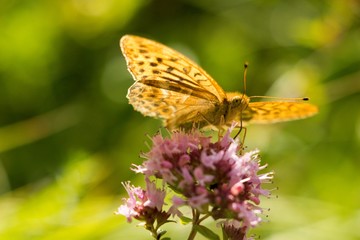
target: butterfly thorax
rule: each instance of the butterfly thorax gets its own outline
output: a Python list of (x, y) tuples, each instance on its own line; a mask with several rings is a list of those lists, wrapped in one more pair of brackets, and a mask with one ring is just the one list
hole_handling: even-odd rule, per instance
[[(192, 118), (187, 118), (187, 122), (183, 121), (178, 127), (186, 129), (189, 129), (194, 126), (201, 128), (205, 127), (215, 129), (221, 129), (225, 127), (231, 126), (234, 121), (240, 122), (242, 118), (242, 113), (246, 111), (249, 102), (249, 98), (244, 94), (235, 92), (231, 93), (226, 93), (226, 98), (224, 98), (222, 102), (214, 103), (213, 107), (210, 108), (205, 111), (200, 111)], [(249, 119), (249, 116), (246, 117)]]
[[(221, 102), (214, 102), (209, 106), (202, 108), (200, 104), (196, 109), (191, 109), (191, 107), (186, 108), (189, 110), (186, 114), (182, 114), (176, 113), (177, 116), (173, 122), (171, 119), (165, 123), (165, 127), (166, 126), (171, 129), (178, 128), (189, 130), (194, 127), (198, 128), (215, 129), (221, 129), (227, 125), (226, 120), (229, 115), (230, 111), (238, 108), (237, 105), (231, 102), (225, 97)], [(175, 124), (179, 122), (181, 124)]]

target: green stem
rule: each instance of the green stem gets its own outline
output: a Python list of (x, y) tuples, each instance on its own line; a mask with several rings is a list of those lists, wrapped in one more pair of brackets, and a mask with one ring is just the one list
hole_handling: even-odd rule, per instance
[(200, 213), (196, 209), (192, 209), (193, 220), (192, 221), (192, 228), (188, 238), (188, 240), (193, 240), (195, 237), (197, 233), (197, 229), (196, 231), (195, 226), (199, 226), (201, 222), (210, 216), (210, 214), (207, 214), (200, 218)]
[(208, 214), (204, 215), (203, 217), (199, 219), (198, 223), (200, 223), (204, 220), (210, 216), (209, 212)]
[(157, 240), (158, 239), (157, 230), (153, 227), (152, 226), (151, 230), (148, 231), (151, 231), (153, 238)]
[(192, 209), (192, 213), (193, 217), (192, 222), (192, 228), (188, 238), (188, 240), (193, 240), (195, 237), (197, 233), (196, 229), (194, 228), (200, 223), (198, 223), (200, 215), (198, 211), (196, 209)]

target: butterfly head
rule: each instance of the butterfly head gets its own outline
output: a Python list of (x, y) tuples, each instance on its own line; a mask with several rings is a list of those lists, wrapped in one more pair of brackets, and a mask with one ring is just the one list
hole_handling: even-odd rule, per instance
[(248, 106), (249, 102), (249, 97), (244, 94), (236, 92), (232, 92), (230, 93), (226, 93), (227, 95), (227, 99), (229, 103), (229, 109), (233, 111), (236, 109), (236, 110), (240, 110), (244, 109)]
[(228, 109), (225, 116), (225, 121), (227, 125), (231, 124), (234, 120), (238, 119), (240, 114), (248, 107), (249, 101), (249, 97), (244, 94), (235, 92), (231, 92), (233, 93), (227, 93)]

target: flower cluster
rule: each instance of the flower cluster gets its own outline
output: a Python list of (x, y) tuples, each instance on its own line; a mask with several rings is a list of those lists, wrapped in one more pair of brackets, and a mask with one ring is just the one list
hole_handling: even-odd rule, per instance
[[(263, 174), (257, 173), (267, 166), (261, 166), (257, 150), (239, 155), (242, 146), (230, 136), (230, 128), (223, 137), (216, 142), (212, 142), (210, 138), (195, 130), (190, 133), (174, 132), (169, 139), (157, 134), (153, 139), (153, 145), (150, 151), (143, 154), (146, 159), (141, 166), (135, 166), (134, 171), (145, 175), (146, 179), (153, 177), (160, 179), (177, 194), (172, 199), (171, 213), (176, 212), (179, 216), (183, 214), (177, 209), (181, 206), (190, 206), (196, 214), (197, 220), (192, 222), (199, 224), (202, 219), (200, 215), (211, 217), (222, 222), (221, 226), (230, 239), (234, 233), (238, 239), (244, 239), (249, 228), (256, 226), (261, 220), (258, 214), (263, 211), (259, 206), (261, 196), (269, 196), (269, 191), (262, 189), (262, 183), (269, 182), (273, 176), (272, 172)], [(161, 207), (152, 204), (152, 207), (160, 211)]]
[[(136, 187), (132, 186), (129, 182), (123, 183), (123, 185), (127, 192), (130, 198), (124, 200), (125, 203), (119, 207), (115, 214), (120, 214), (126, 216), (128, 222), (131, 222), (133, 218), (144, 222), (144, 227), (153, 233), (153, 235), (156, 239), (159, 234), (162, 234), (158, 230), (160, 226), (167, 222), (170, 214), (162, 210), (166, 193), (163, 189), (157, 189), (155, 183), (146, 178), (146, 190), (141, 189), (140, 187)], [(155, 227), (155, 223), (157, 224)]]
[(147, 220), (160, 213), (161, 214), (163, 203), (164, 205), (164, 199), (166, 194), (165, 190), (157, 189), (155, 184), (148, 179), (146, 179), (146, 183), (147, 187), (146, 191), (138, 187), (131, 186), (129, 182), (123, 183), (123, 185), (129, 195), (129, 199), (124, 199), (126, 203), (118, 208), (117, 214), (121, 214), (127, 217), (128, 222), (131, 222), (133, 217), (139, 220)]

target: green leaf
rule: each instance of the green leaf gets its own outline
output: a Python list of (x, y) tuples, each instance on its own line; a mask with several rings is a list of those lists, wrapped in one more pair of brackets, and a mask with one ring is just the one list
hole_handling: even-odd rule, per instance
[(184, 216), (182, 216), (180, 217), (181, 223), (181, 224), (185, 225), (191, 223), (192, 221), (192, 219)]
[(158, 230), (158, 231), (157, 235), (158, 233), (157, 239), (162, 239), (160, 238), (168, 232), (165, 230)]
[(199, 232), (202, 235), (207, 238), (211, 240), (220, 240), (219, 236), (210, 229), (206, 227), (201, 225), (196, 225), (198, 226), (194, 226), (195, 230)]

